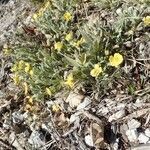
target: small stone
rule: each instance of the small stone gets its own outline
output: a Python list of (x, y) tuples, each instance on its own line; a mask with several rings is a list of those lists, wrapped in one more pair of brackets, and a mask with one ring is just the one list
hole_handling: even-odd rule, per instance
[(147, 137), (144, 133), (140, 133), (139, 138), (138, 136), (139, 143), (144, 143), (145, 144), (149, 141), (149, 137)]
[(141, 104), (143, 101), (142, 100), (138, 98), (136, 101), (136, 103), (140, 104), (139, 103)]
[(134, 119), (131, 120), (127, 122), (129, 123), (127, 123), (130, 130), (133, 129), (139, 128), (141, 125), (141, 123)]
[(29, 114), (28, 116), (28, 112), (26, 112), (22, 115), (24, 119), (28, 118)]
[(136, 129), (131, 129), (133, 130), (127, 130), (126, 133), (127, 136), (129, 141), (132, 142), (136, 142), (138, 139), (138, 133)]
[(118, 149), (119, 145), (119, 139), (116, 139), (115, 143), (113, 145), (113, 150), (118, 150), (119, 148)]
[(121, 103), (117, 105), (117, 110), (124, 109), (126, 105), (123, 103)]
[(72, 114), (69, 120), (70, 124), (74, 123), (76, 121), (80, 121), (79, 115), (82, 113), (79, 112), (74, 113), (76, 114)]
[(90, 107), (89, 108), (91, 101), (92, 100), (88, 97), (85, 97), (82, 103), (81, 103), (77, 106), (77, 110), (86, 109), (87, 111)]
[(18, 150), (24, 150), (18, 141), (14, 132), (11, 132), (10, 136), (9, 134), (9, 139), (10, 141), (8, 142), (12, 143), (13, 146)]
[(101, 110), (101, 114), (106, 115), (107, 115), (109, 111), (108, 107), (102, 107)]
[(127, 141), (128, 143), (128, 139), (126, 135), (126, 131), (128, 130), (128, 127), (126, 123), (124, 123), (124, 124), (120, 126), (120, 132), (122, 135), (122, 136), (126, 143)]
[(150, 128), (147, 128), (145, 131), (145, 135), (150, 138)]
[(19, 112), (14, 112), (12, 115), (13, 121), (14, 123), (18, 123), (18, 124), (22, 122), (24, 118), (22, 114)]
[(37, 131), (33, 131), (31, 134), (29, 140), (28, 138), (28, 142), (36, 148), (40, 148), (41, 146), (45, 145), (45, 141), (42, 139), (44, 139), (44, 135), (41, 134)]
[(114, 120), (116, 120), (125, 116), (125, 110), (123, 109), (117, 112), (111, 116), (109, 117), (108, 121), (110, 122)]
[(6, 129), (10, 129), (11, 127), (11, 121), (9, 120), (5, 120), (3, 124), (3, 128)]
[(85, 139), (86, 144), (92, 147), (94, 146), (93, 140), (91, 135), (87, 135), (86, 134)]
[(81, 103), (84, 98), (84, 97), (85, 96), (78, 93), (72, 92), (71, 91), (69, 95), (65, 101), (68, 103), (69, 103), (70, 107), (74, 108), (75, 107), (76, 107)]

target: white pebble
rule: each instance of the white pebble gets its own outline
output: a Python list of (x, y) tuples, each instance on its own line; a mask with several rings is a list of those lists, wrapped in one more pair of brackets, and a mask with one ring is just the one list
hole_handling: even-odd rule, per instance
[(103, 115), (107, 115), (107, 114), (109, 111), (108, 107), (102, 107), (101, 112)]
[(92, 136), (88, 135), (86, 137), (85, 135), (85, 140), (86, 144), (92, 147), (94, 146), (94, 145), (93, 141)]
[(139, 128), (141, 125), (141, 123), (134, 119), (131, 120), (127, 122), (129, 123), (127, 123), (130, 130), (133, 129)]
[(116, 120), (125, 116), (125, 110), (123, 109), (117, 112), (111, 116), (109, 117), (108, 121), (110, 122), (114, 120)]
[(124, 109), (126, 105), (122, 103), (121, 103), (117, 105), (117, 110)]
[(69, 118), (70, 124), (71, 124), (75, 122), (76, 121), (80, 121), (79, 114), (80, 116), (80, 112), (78, 112), (76, 113), (71, 115), (70, 120)]
[(149, 137), (147, 137), (144, 133), (140, 133), (139, 138), (138, 136), (139, 143), (144, 143), (145, 144), (149, 141)]
[(77, 106), (77, 110), (86, 109), (88, 110), (90, 107), (89, 108), (91, 101), (92, 100), (88, 97), (85, 97), (82, 103), (81, 103)]
[(138, 138), (138, 133), (136, 129), (131, 129), (133, 130), (127, 130), (126, 133), (127, 136), (129, 141), (132, 142), (136, 142)]
[(145, 135), (149, 137), (150, 137), (150, 128), (147, 128), (145, 131)]

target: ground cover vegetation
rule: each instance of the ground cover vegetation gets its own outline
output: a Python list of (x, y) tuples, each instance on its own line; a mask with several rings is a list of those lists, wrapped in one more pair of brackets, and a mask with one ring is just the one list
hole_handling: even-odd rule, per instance
[[(80, 85), (90, 90), (98, 90), (101, 94), (108, 88), (108, 83), (114, 78), (121, 78), (123, 72), (122, 67), (127, 62), (127, 58), (136, 57), (137, 53), (135, 50), (128, 51), (124, 43), (131, 40), (135, 37), (136, 28), (139, 26), (144, 26), (144, 30), (146, 30), (150, 24), (150, 17), (140, 8), (142, 3), (144, 8), (149, 4), (141, 1), (135, 2), (128, 2), (124, 4), (124, 9), (118, 9), (119, 6), (122, 5), (122, 1), (101, 1), (81, 2), (73, 0), (69, 1), (56, 1), (54, 0), (45, 2), (41, 7), (33, 16), (32, 22), (36, 25), (32, 28), (26, 28), (19, 35), (18, 44), (13, 47), (13, 52), (14, 64), (12, 68), (14, 84), (23, 87), (25, 95), (32, 97), (37, 100), (43, 100), (43, 99), (53, 95), (57, 92), (63, 89), (70, 90)], [(115, 18), (108, 18), (109, 20), (103, 16), (99, 16), (99, 10), (101, 10), (104, 9), (110, 12), (115, 12)], [(136, 7), (128, 7), (129, 3), (133, 3)], [(149, 34), (145, 35), (145, 39), (149, 39)]]

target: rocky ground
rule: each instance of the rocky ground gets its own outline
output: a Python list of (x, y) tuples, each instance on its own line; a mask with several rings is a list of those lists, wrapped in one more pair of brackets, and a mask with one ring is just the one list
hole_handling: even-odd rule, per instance
[[(75, 109), (65, 110), (65, 106), (62, 93), (58, 93), (55, 97), (55, 102), (59, 103), (64, 109), (62, 113), (53, 114), (50, 109), (52, 102), (48, 101), (40, 104), (36, 103), (35, 106), (37, 110), (35, 114), (27, 112), (24, 108), (25, 102), (24, 96), (20, 94), (20, 90), (14, 86), (11, 80), (11, 70), (10, 72), (11, 61), (11, 57), (5, 57), (2, 51), (3, 45), (14, 42), (15, 37), (13, 33), (24, 24), (29, 24), (30, 22), (31, 16), (35, 9), (31, 3), (23, 0), (11, 0), (5, 4), (0, 4), (0, 47), (1, 45), (0, 54), (0, 106), (0, 150), (47, 150), (90, 150), (94, 149), (99, 150), (125, 150), (129, 149), (134, 150), (150, 150), (150, 79), (150, 43), (148, 39), (146, 42), (143, 35), (148, 34), (149, 30), (144, 31), (139, 28), (140, 35), (132, 41), (128, 41), (125, 45), (130, 48), (134, 44), (139, 50), (141, 54), (138, 59), (135, 61), (133, 66), (125, 66), (123, 69), (130, 73), (127, 81), (129, 83), (132, 79), (139, 87), (143, 76), (144, 86), (138, 90), (132, 95), (124, 88), (126, 84), (119, 81), (115, 81), (116, 89), (110, 91), (105, 94), (100, 96), (97, 94), (92, 95), (84, 94), (76, 94), (71, 92), (65, 101), (69, 103), (70, 107)], [(79, 104), (77, 107), (73, 100)]]
[(3, 4), (1, 0), (0, 4), (1, 2), (0, 7), (0, 46), (5, 45), (3, 44), (9, 41), (13, 42), (12, 41), (12, 37), (15, 30), (16, 32), (17, 27), (19, 27), (23, 24), (21, 23), (29, 23), (29, 22), (31, 15), (35, 9), (36, 8), (31, 7), (31, 3), (28, 2), (30, 1), (16, 0), (10, 0), (8, 1), (4, 1)]

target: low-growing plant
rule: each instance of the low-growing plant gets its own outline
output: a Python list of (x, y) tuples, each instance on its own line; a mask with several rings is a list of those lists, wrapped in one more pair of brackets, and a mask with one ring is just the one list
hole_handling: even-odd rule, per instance
[[(126, 16), (117, 22), (116, 23), (116, 27), (111, 25), (104, 20), (100, 16), (89, 19), (92, 15), (92, 14), (87, 15), (88, 11), (81, 8), (83, 3), (73, 0), (52, 0), (46, 2), (44, 6), (39, 11), (33, 15), (33, 21), (36, 27), (24, 27), (23, 33), (19, 33), (18, 37), (19, 44), (14, 46), (14, 64), (12, 68), (14, 75), (13, 79), (15, 84), (23, 87), (26, 95), (33, 95), (34, 99), (40, 100), (53, 95), (57, 92), (63, 89), (72, 89), (79, 85), (83, 85), (85, 87), (89, 86), (99, 90), (105, 87), (111, 78), (113, 73), (119, 71), (119, 66), (123, 63), (124, 55), (120, 45), (123, 45), (122, 33), (126, 30), (130, 29), (130, 25), (127, 29)], [(132, 20), (132, 24), (136, 25), (137, 16), (133, 16), (133, 18), (128, 17), (128, 21)], [(135, 15), (135, 11), (131, 11), (129, 16)], [(97, 6), (92, 2), (93, 8)], [(116, 45), (120, 46), (117, 48), (112, 48)], [(121, 21), (120, 27), (119, 25), (119, 21)], [(137, 21), (140, 21), (140, 16)]]

